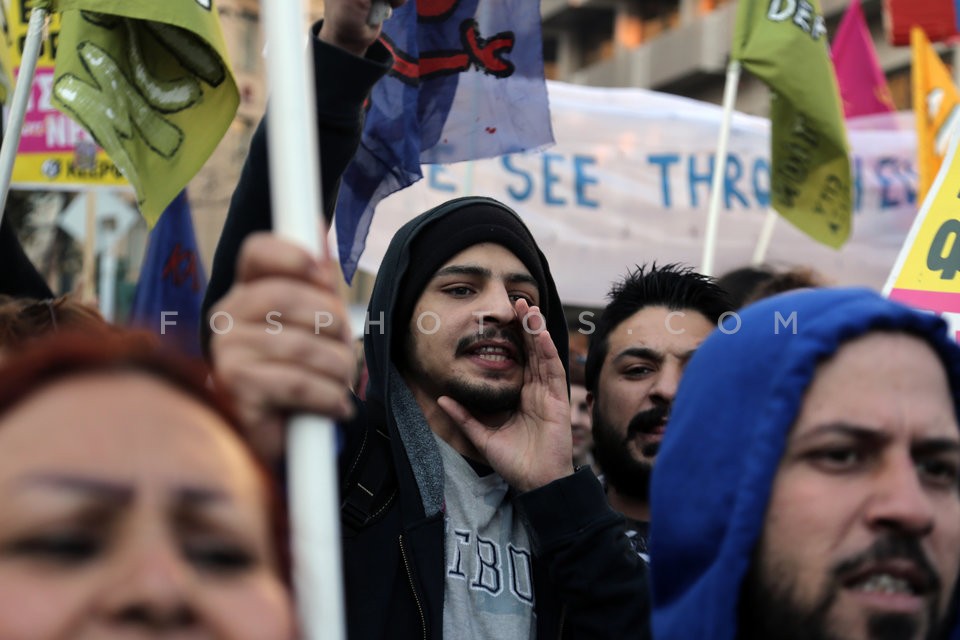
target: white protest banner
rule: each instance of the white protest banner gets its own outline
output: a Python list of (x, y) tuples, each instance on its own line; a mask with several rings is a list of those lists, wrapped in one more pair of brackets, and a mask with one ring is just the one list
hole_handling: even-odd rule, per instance
[[(360, 268), (374, 273), (394, 232), (413, 215), (459, 195), (487, 195), (501, 200), (521, 213), (547, 256), (562, 297), (566, 303), (600, 307), (610, 284), (634, 265), (649, 262), (681, 262), (696, 267), (701, 257), (714, 154), (721, 114), (720, 106), (647, 90), (583, 87), (553, 82), (548, 85), (556, 145), (544, 152), (467, 163), (426, 166), (422, 181), (387, 198), (378, 206)], [(768, 262), (811, 265), (838, 284), (863, 285), (880, 290), (916, 214), (915, 136), (910, 115), (875, 127), (871, 118), (851, 127), (849, 138), (853, 152), (855, 217), (852, 238), (840, 252), (820, 245), (782, 220), (777, 226), (767, 256)], [(737, 113), (733, 118), (716, 252), (716, 274), (750, 262), (770, 201), (769, 120)]]

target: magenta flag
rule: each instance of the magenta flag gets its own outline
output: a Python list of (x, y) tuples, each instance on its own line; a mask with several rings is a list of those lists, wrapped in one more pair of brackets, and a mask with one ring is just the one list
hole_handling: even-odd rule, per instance
[(850, 3), (840, 23), (831, 47), (831, 56), (835, 69), (845, 117), (849, 118), (856, 116), (891, 112), (895, 111), (885, 76), (877, 58), (876, 51), (861, 8), (859, 0), (850, 0)]

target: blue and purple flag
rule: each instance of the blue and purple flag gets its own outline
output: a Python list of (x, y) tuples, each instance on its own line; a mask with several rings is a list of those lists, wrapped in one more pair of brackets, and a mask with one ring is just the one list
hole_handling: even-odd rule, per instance
[(182, 190), (165, 209), (149, 236), (147, 252), (143, 262), (131, 309), (129, 324), (151, 331), (160, 336), (162, 343), (190, 356), (201, 356), (199, 335), (201, 304), (207, 282), (194, 231), (186, 191)]
[(540, 10), (537, 0), (418, 0), (404, 4), (384, 23), (382, 40), (395, 57), (392, 71), (374, 87), (359, 150), (344, 174), (336, 210), (336, 225), (340, 260), (347, 282), (351, 280), (363, 249), (376, 205), (385, 197), (422, 179), (421, 164), (451, 163), (540, 149), (553, 142), (543, 67)]

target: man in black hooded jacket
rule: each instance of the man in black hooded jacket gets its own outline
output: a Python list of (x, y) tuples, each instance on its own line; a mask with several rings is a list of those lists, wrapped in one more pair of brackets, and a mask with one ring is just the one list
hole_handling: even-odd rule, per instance
[[(275, 237), (253, 237), (242, 250), (237, 286), (217, 309), (232, 317), (235, 329), (213, 337), (214, 360), (220, 377), (237, 398), (255, 399), (263, 412), (253, 438), (276, 440), (277, 434), (264, 425), (286, 409), (309, 409), (337, 417), (345, 427), (346, 443), (340, 459), (344, 502), (344, 560), (350, 637), (402, 637), (607, 638), (644, 637), (647, 608), (645, 575), (624, 534), (623, 520), (606, 505), (602, 489), (590, 470), (572, 470), (566, 378), (562, 363), (566, 357), (565, 321), (548, 265), (521, 220), (505, 206), (486, 197), (453, 200), (413, 219), (396, 234), (383, 261), (370, 302), (365, 347), (369, 378), (366, 402), (343, 407), (349, 373), (349, 343), (343, 332), (347, 320), (329, 277), (329, 268)], [(274, 302), (283, 331), (272, 336), (264, 319)]]
[[(213, 309), (233, 325), (212, 337), (211, 351), (218, 376), (237, 400), (255, 444), (267, 454), (282, 451), (280, 420), (291, 411), (310, 410), (339, 420), (345, 437), (340, 462), (348, 633), (353, 638), (646, 638), (648, 609), (645, 570), (631, 551), (620, 516), (608, 508), (601, 487), (589, 470), (572, 469), (566, 372), (567, 336), (561, 305), (546, 260), (518, 216), (501, 203), (484, 197), (450, 201), (408, 222), (395, 236), (382, 263), (370, 302), (365, 347), (369, 379), (364, 403), (349, 394), (353, 360), (346, 313), (335, 288), (332, 263), (314, 260), (299, 248), (268, 234), (254, 234), (243, 245), (235, 274), (215, 286), (230, 292)], [(230, 215), (241, 228), (244, 215), (263, 218), (263, 209), (248, 205), (266, 190), (245, 170), (244, 198), (234, 198)], [(222, 239), (217, 255), (236, 255), (243, 234), (232, 233)], [(252, 149), (248, 164), (263, 162), (262, 147)]]

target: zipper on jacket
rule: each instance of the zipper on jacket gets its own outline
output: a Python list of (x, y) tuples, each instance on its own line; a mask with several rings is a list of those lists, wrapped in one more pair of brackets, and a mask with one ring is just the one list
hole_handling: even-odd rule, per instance
[(425, 617), (422, 606), (420, 602), (414, 582), (412, 573), (405, 548), (402, 535), (400, 535), (399, 540), (400, 548), (405, 568), (418, 611), (420, 616), (424, 640), (427, 640), (427, 629)]

